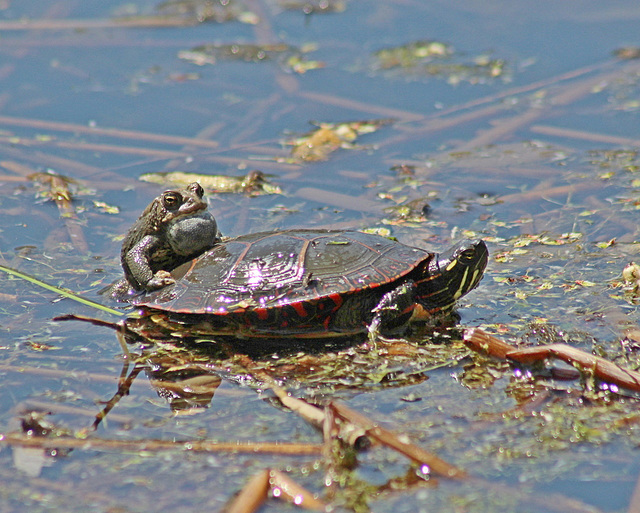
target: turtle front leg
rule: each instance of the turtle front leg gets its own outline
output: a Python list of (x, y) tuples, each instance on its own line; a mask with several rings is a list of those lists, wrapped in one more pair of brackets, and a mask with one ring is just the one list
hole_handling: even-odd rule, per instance
[(368, 328), (369, 340), (373, 342), (377, 339), (385, 338), (380, 333), (396, 331), (402, 328), (406, 327), (417, 305), (417, 287), (413, 281), (410, 279), (384, 295), (376, 307), (371, 311), (375, 314)]

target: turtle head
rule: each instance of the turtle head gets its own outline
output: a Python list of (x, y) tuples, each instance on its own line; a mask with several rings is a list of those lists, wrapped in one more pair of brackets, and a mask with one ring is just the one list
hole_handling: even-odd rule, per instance
[(454, 246), (444, 253), (437, 255), (430, 261), (426, 270), (427, 277), (419, 281), (420, 297), (425, 306), (435, 311), (452, 309), (458, 299), (475, 288), (481, 280), (488, 261), (488, 252), (485, 242), (479, 240), (466, 240)]

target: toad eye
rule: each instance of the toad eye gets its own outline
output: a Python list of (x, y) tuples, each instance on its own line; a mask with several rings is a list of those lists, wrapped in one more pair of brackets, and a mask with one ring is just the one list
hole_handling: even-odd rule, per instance
[(182, 200), (182, 196), (175, 192), (167, 192), (163, 197), (163, 201), (165, 208), (170, 209), (174, 209), (180, 205)]

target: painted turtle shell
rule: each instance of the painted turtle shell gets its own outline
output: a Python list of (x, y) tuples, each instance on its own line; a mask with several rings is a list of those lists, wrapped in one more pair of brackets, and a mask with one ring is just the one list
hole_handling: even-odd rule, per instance
[(411, 316), (424, 318), (436, 312), (451, 309), (458, 298), (478, 285), (487, 262), (487, 249), (483, 241), (465, 241), (441, 256), (375, 235), (353, 231), (291, 230), (244, 235), (219, 243), (199, 257), (173, 271), (176, 283), (135, 297), (131, 303), (156, 311), (163, 311), (183, 319), (195, 315), (198, 322), (205, 322), (214, 333), (262, 337), (320, 337), (352, 334), (381, 329), (385, 332), (406, 325)]

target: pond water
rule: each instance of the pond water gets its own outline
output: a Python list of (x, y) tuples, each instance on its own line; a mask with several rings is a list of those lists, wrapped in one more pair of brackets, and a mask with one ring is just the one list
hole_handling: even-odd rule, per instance
[[(236, 2), (132, 2), (4, 0), (0, 12), (0, 264), (104, 304), (98, 292), (120, 276), (119, 254), (122, 237), (146, 205), (168, 186), (139, 180), (142, 174), (179, 171), (239, 177), (260, 169), (281, 194), (208, 192), (209, 206), (225, 236), (284, 228), (370, 229), (437, 252), (466, 237), (485, 239), (491, 256), (482, 285), (459, 302), (460, 328), (479, 327), (519, 346), (562, 342), (635, 369), (640, 366), (637, 299), (623, 283), (622, 269), (639, 255), (640, 156), (640, 71), (637, 2), (389, 1), (282, 2), (275, 0)], [(417, 479), (419, 472), (405, 457), (378, 446), (358, 455), (355, 470), (342, 469), (335, 486), (325, 487), (325, 461), (321, 456), (172, 450), (160, 446), (175, 441), (322, 443), (322, 434), (282, 406), (237, 357), (197, 340), (123, 341), (110, 328), (82, 322), (54, 322), (56, 315), (75, 314), (116, 322), (119, 318), (4, 272), (0, 274), (0, 434), (16, 434), (32, 428), (73, 435), (76, 446), (53, 450), (0, 442), (0, 511), (8, 511), (213, 511), (220, 510), (252, 477), (265, 468), (282, 470), (338, 511), (636, 511), (640, 510), (638, 399), (632, 392), (611, 393), (587, 378), (562, 381), (539, 369), (515, 367), (470, 353), (459, 341), (459, 332), (419, 333), (408, 341), (415, 350), (361, 346), (265, 351), (255, 357), (254, 370), (271, 372), (294, 395), (320, 402), (339, 400), (469, 473), (469, 480)], [(354, 123), (344, 133), (326, 124), (318, 153), (296, 152), (293, 141), (325, 124)], [(296, 507), (272, 498), (259, 511), (294, 511)], [(232, 19), (197, 23), (214, 12)], [(109, 410), (95, 430), (96, 414)]]

